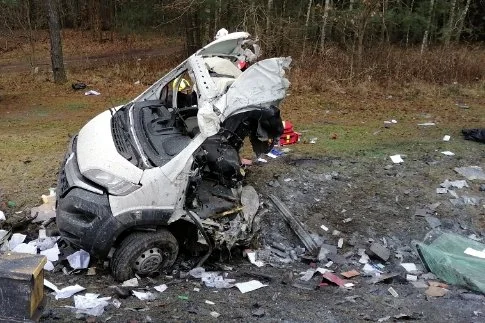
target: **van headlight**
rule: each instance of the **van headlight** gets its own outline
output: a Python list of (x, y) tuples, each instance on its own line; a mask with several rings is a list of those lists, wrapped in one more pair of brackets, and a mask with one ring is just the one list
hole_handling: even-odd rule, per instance
[(140, 186), (132, 183), (114, 175), (101, 170), (95, 169), (87, 170), (83, 175), (94, 182), (106, 188), (110, 194), (117, 195), (127, 195), (140, 188)]

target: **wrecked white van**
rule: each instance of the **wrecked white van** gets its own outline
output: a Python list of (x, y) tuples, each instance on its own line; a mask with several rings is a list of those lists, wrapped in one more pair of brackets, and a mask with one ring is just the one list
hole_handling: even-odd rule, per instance
[(173, 265), (181, 248), (196, 249), (196, 245), (205, 247), (206, 252), (199, 263), (205, 260), (213, 248), (230, 248), (235, 245), (248, 242), (254, 234), (254, 219), (259, 207), (258, 196), (253, 187), (242, 187), (244, 172), (240, 162), (239, 152), (245, 138), (249, 138), (256, 154), (268, 152), (282, 133), (282, 123), (278, 106), (285, 96), (289, 85), (284, 73), (291, 62), (290, 58), (271, 58), (256, 62), (243, 72), (236, 67), (236, 62), (242, 59), (253, 61), (256, 54), (246, 47), (253, 44), (249, 33), (240, 32), (230, 34), (211, 43), (200, 50), (127, 104), (107, 110), (89, 121), (72, 140), (59, 173), (57, 193), (57, 224), (63, 239), (83, 249), (96, 258), (108, 260), (114, 277), (122, 281), (137, 275), (150, 275)]

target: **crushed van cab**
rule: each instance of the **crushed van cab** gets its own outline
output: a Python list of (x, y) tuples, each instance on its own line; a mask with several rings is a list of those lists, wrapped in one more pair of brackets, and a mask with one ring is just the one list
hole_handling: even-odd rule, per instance
[[(271, 58), (257, 61), (258, 51), (254, 41), (247, 32), (237, 32), (221, 37), (198, 51), (127, 104), (106, 110), (88, 122), (71, 141), (59, 174), (57, 193), (57, 224), (63, 239), (87, 251), (96, 258), (108, 261), (115, 278), (122, 281), (137, 275), (151, 275), (173, 265), (180, 249), (202, 250), (199, 263), (204, 262), (214, 248), (228, 248), (249, 243), (257, 230), (258, 195), (252, 186), (243, 186), (244, 170), (241, 165), (239, 153), (245, 138), (249, 138), (256, 155), (269, 152), (284, 130), (278, 106), (285, 97), (289, 84), (284, 72), (292, 62), (290, 58)], [(236, 65), (242, 59), (251, 65), (242, 72)]]

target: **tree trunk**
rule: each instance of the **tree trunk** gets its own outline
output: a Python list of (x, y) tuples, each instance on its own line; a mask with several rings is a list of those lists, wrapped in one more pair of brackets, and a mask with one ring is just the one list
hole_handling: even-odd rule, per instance
[(456, 33), (456, 41), (459, 42), (463, 28), (465, 19), (468, 13), (469, 8), (470, 6), (471, 0), (467, 0), (464, 8), (460, 15), (460, 16), (457, 22), (458, 22), (458, 25)]
[(444, 42), (445, 46), (449, 46), (453, 31), (455, 22), (456, 0), (452, 0), (451, 3), (449, 17), (448, 23), (445, 31), (444, 38)]
[(45, 0), (45, 2), (48, 18), (49, 32), (50, 36), (51, 52), (50, 50), (51, 56), (52, 69), (55, 83), (60, 84), (65, 83), (67, 79), (64, 67), (62, 48), (59, 19), (58, 14), (57, 7), (54, 0)]
[(320, 51), (322, 54), (324, 51), (326, 34), (326, 28), (328, 20), (329, 11), (330, 7), (330, 0), (325, 0), (324, 12), (323, 17), (321, 32), (321, 36)]
[(429, 39), (429, 35), (431, 26), (432, 17), (433, 13), (434, 5), (435, 0), (430, 0), (430, 5), (428, 14), (428, 18), (425, 32), (424, 33), (421, 49), (421, 55), (427, 48)]
[(409, 18), (407, 30), (406, 35), (406, 47), (408, 47), (409, 43), (409, 37), (411, 25), (410, 21), (413, 13), (414, 5), (414, 0), (411, 1), (410, 9), (408, 14), (408, 18)]
[(305, 54), (306, 47), (306, 43), (308, 38), (308, 30), (310, 17), (313, 0), (309, 0), (308, 3), (306, 16), (304, 33), (304, 37), (302, 49), (302, 59), (304, 58)]
[(273, 0), (268, 0), (267, 4), (266, 23), (266, 33), (268, 36), (270, 28), (271, 24), (272, 14)]

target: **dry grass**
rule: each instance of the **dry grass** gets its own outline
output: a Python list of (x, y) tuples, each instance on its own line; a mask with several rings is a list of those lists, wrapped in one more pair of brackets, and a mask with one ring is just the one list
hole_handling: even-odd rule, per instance
[(407, 87), (411, 84), (422, 83), (443, 86), (452, 86), (458, 84), (463, 84), (485, 90), (485, 49), (480, 47), (471, 47), (433, 48), (421, 54), (419, 48), (404, 48), (391, 46), (383, 48), (376, 47), (368, 50), (364, 55), (361, 68), (357, 68), (356, 58), (344, 51), (336, 47), (328, 49), (323, 56), (308, 57), (303, 60), (299, 59), (295, 61), (293, 73), (296, 80), (296, 90), (311, 91), (323, 91), (329, 88), (343, 88), (354, 87), (359, 84), (366, 83), (372, 83), (382, 88)]

